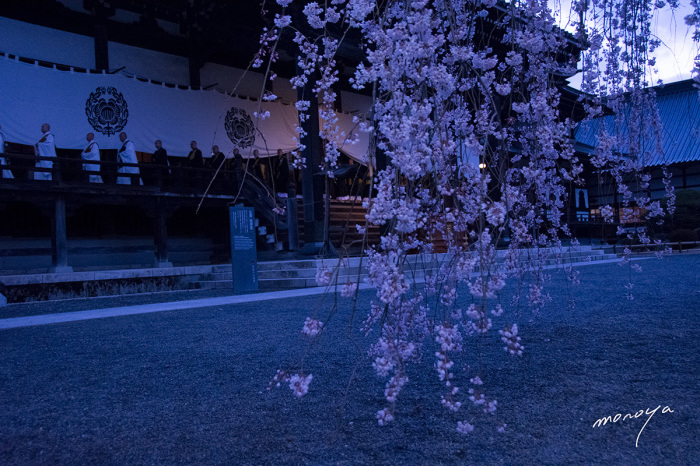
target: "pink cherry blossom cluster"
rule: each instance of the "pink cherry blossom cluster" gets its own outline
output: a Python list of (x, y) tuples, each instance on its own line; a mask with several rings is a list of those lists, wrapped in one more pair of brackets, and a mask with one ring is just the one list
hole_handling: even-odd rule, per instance
[[(330, 177), (341, 152), (337, 142), (348, 138), (338, 129), (338, 82), (346, 71), (336, 58), (344, 45), (359, 47), (364, 55), (348, 84), (373, 96), (370, 111), (354, 119), (371, 139), (365, 159), (372, 174), (372, 197), (364, 202), (367, 224), (357, 229), (367, 235), (369, 224), (382, 227), (381, 243), (366, 249), (367, 281), (376, 291), (361, 330), (376, 337), (368, 352), (377, 376), (388, 378), (383, 392), (389, 406), (376, 412), (380, 426), (394, 420), (394, 404), (407, 381), (407, 365), (421, 363), (421, 354), (436, 354), (435, 369), (449, 390), (440, 401), (452, 413), (463, 407), (457, 386), (466, 338), (498, 338), (492, 328), (496, 324), (507, 353), (521, 356), (524, 350), (518, 328), (521, 301), (527, 301), (535, 317), (549, 301), (545, 263), (563, 265), (562, 238), (572, 238), (565, 216), (573, 187), (584, 185), (584, 156), (620, 206), (603, 205), (599, 213), (608, 225), (624, 220), (661, 222), (674, 205), (669, 169), (663, 174), (668, 207), (646, 195), (651, 180), (643, 164), (662, 134), (653, 93), (645, 91), (655, 68), (653, 54), (659, 43), (650, 30), (655, 13), (667, 6), (653, 0), (574, 0), (571, 7), (577, 22), (570, 33), (558, 28), (558, 18), (569, 13), (553, 11), (547, 1), (498, 3), (494, 0), (362, 0), (296, 1), (298, 15), (286, 14), (293, 0), (276, 0), (281, 10), (261, 36), (261, 49), (253, 64), (275, 63), (282, 30), (290, 30), (297, 48), (297, 75), (290, 81), (305, 94), (295, 103), (299, 116), (297, 152), (302, 152), (307, 135), (327, 140), (321, 169)], [(583, 90), (588, 93), (578, 104), (590, 124), (612, 110), (611, 124), (597, 124), (597, 146), (590, 156), (575, 151), (572, 136), (580, 123), (562, 112), (561, 77), (574, 74), (580, 57), (584, 67)], [(342, 297), (356, 296), (358, 282), (339, 284), (336, 269), (322, 264), (316, 271), (316, 283), (326, 287), (335, 281)], [(481, 393), (481, 378), (474, 376), (468, 398), (485, 413), (493, 413), (498, 403)], [(284, 375), (297, 396), (306, 392), (312, 376)], [(307, 317), (303, 333), (312, 338), (322, 330), (323, 323)], [(303, 126), (317, 110), (320, 117), (319, 134), (308, 135)], [(567, 287), (579, 283), (578, 271), (566, 267)], [(632, 235), (643, 244), (654, 244), (641, 228)], [(465, 420), (457, 424), (460, 433), (471, 432), (474, 427)], [(446, 260), (433, 254), (439, 247), (448, 251)], [(699, 10), (688, 21), (700, 28)], [(379, 157), (387, 158), (386, 168), (379, 170)], [(496, 250), (507, 243), (505, 253)]]
[(324, 325), (323, 322), (307, 317), (305, 321), (304, 325), (302, 329), (302, 333), (310, 338), (312, 338), (319, 334), (323, 328)]
[(506, 326), (503, 330), (499, 330), (499, 332), (502, 336), (501, 340), (507, 345), (504, 348), (505, 351), (513, 355), (522, 356), (524, 347), (520, 342), (521, 338), (518, 334), (518, 328), (517, 324), (513, 324), (510, 326)]
[(350, 297), (354, 296), (358, 288), (358, 284), (354, 282), (346, 282), (341, 288), (340, 293), (342, 297)]
[(295, 396), (300, 397), (304, 396), (308, 391), (309, 385), (313, 378), (312, 374), (305, 376), (299, 373), (293, 374), (282, 370), (278, 370), (269, 385), (267, 390), (270, 390), (273, 385), (280, 387), (282, 383), (288, 383), (290, 389), (291, 389)]
[(289, 382), (289, 387), (293, 392), (295, 396), (300, 397), (304, 396), (308, 392), (308, 388), (313, 378), (312, 373), (307, 376), (303, 376), (299, 374), (295, 374), (290, 377)]
[(479, 406), (485, 414), (494, 414), (497, 409), (498, 401), (494, 399), (490, 400), (486, 398), (485, 394), (478, 389), (470, 388), (469, 391), (469, 399), (475, 406)]
[(376, 416), (378, 421), (379, 426), (383, 426), (394, 420), (394, 418), (389, 408), (385, 408), (383, 409), (378, 411)]
[(315, 277), (316, 283), (320, 286), (328, 286), (331, 282), (332, 278), (334, 274), (333, 270), (330, 269), (326, 266), (322, 265), (317, 268)]
[(458, 421), (457, 431), (462, 434), (466, 434), (470, 433), (474, 430), (474, 426), (466, 421)]

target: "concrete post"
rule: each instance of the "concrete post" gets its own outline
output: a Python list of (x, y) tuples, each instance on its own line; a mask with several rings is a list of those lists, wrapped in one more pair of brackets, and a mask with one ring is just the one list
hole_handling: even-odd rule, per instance
[(167, 239), (167, 212), (163, 203), (159, 197), (156, 201), (154, 228), (155, 258), (154, 263), (155, 267), (173, 267), (173, 264), (168, 260)]
[(287, 218), (288, 236), (289, 250), (293, 251), (297, 250), (299, 246), (298, 239), (298, 204), (296, 196), (296, 191), (292, 184), (288, 189), (287, 206)]
[(69, 273), (73, 271), (72, 267), (68, 266), (66, 211), (65, 199), (62, 195), (58, 195), (55, 199), (54, 204), (54, 213), (52, 221), (52, 266), (49, 272), (56, 273)]

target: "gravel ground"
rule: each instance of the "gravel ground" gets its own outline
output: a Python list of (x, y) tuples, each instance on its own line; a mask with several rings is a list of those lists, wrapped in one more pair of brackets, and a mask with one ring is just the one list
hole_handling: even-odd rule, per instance
[[(698, 464), (700, 453), (700, 392), (698, 336), (700, 329), (700, 255), (640, 261), (644, 271), (634, 275), (635, 302), (624, 299), (625, 269), (613, 264), (581, 268), (582, 284), (576, 291), (578, 306), (569, 311), (565, 281), (554, 277), (550, 289), (553, 300), (536, 319), (523, 318), (520, 326), (526, 351), (522, 358), (507, 357), (494, 333), (483, 343), (471, 339), (465, 346), (464, 361), (472, 366), (469, 372), (457, 364), (456, 383), (466, 391), (468, 378), (478, 372), (485, 381), (484, 390), (499, 401), (496, 415), (478, 414), (467, 400), (458, 414), (440, 406), (441, 386), (434, 370), (413, 371), (397, 403), (396, 420), (387, 427), (378, 427), (374, 413), (383, 407), (383, 380), (375, 376), (364, 355), (369, 341), (347, 326), (348, 307), (344, 302), (319, 341), (309, 346), (299, 337), (303, 319), (317, 311), (323, 321), (330, 303), (318, 296), (13, 329), (0, 333), (0, 464), (88, 463), (367, 464)], [(286, 387), (266, 389), (277, 368), (298, 368), (301, 362), (314, 377), (308, 395), (297, 400)], [(647, 416), (591, 428), (598, 418), (659, 407), (634, 445)], [(477, 428), (466, 436), (456, 433), (456, 421), (467, 419)], [(361, 292), (360, 307), (365, 308), (373, 293)], [(124, 305), (123, 301), (105, 299), (104, 307)], [(508, 423), (505, 434), (495, 431), (501, 423)], [(66, 301), (64, 310), (80, 310)], [(667, 404), (674, 413), (660, 412)]]

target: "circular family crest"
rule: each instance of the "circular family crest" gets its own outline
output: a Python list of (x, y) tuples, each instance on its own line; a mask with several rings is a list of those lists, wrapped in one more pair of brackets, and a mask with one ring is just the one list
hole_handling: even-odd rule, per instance
[(244, 148), (252, 146), (255, 141), (255, 128), (252, 120), (245, 110), (234, 107), (233, 106), (227, 113), (225, 121), (225, 128), (228, 136), (234, 145), (240, 148)]
[(93, 92), (92, 92), (87, 100), (85, 109), (89, 124), (97, 131), (108, 136), (113, 135), (120, 131), (125, 127), (128, 117), (128, 106), (122, 94), (113, 87), (99, 87)]

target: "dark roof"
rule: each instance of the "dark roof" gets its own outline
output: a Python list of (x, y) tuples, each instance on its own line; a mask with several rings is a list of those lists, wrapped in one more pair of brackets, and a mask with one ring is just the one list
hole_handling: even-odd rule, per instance
[[(646, 154), (644, 162), (645, 166), (654, 166), (696, 161), (700, 161), (700, 94), (692, 79), (653, 88), (655, 92), (661, 124), (661, 144), (662, 154), (657, 149), (657, 139), (652, 128), (645, 128), (645, 134), (646, 142), (644, 147)], [(576, 134), (577, 147), (583, 149), (587, 146), (592, 148), (597, 146), (597, 140), (602, 119), (608, 131), (612, 132), (615, 127), (615, 115), (580, 124)], [(624, 115), (625, 125), (619, 129), (619, 134), (626, 139), (628, 122), (628, 108)], [(627, 146), (624, 144), (617, 148), (620, 153), (628, 153)]]

